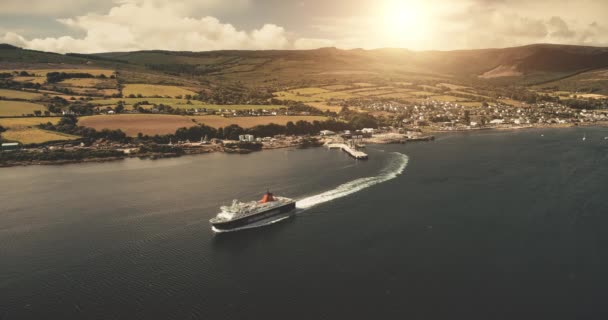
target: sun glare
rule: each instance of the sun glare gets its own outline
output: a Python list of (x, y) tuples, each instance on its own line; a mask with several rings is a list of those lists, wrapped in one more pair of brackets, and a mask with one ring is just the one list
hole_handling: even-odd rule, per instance
[(411, 0), (390, 0), (384, 7), (384, 9), (379, 18), (383, 20), (383, 28), (382, 32), (387, 39), (396, 44), (411, 42), (413, 40), (418, 40), (424, 36), (427, 26), (427, 22), (425, 18), (426, 12), (423, 3)]

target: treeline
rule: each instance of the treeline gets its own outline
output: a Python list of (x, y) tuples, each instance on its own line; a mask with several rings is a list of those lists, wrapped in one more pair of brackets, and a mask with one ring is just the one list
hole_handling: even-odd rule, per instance
[(150, 139), (158, 143), (165, 143), (172, 139), (179, 141), (186, 141), (184, 140), (196, 141), (202, 138), (206, 137), (210, 139), (214, 138), (232, 140), (238, 140), (240, 135), (246, 134), (250, 134), (256, 137), (272, 137), (278, 135), (316, 135), (322, 130), (330, 130), (336, 132), (355, 129), (350, 123), (333, 120), (307, 122), (301, 120), (294, 123), (290, 121), (285, 126), (272, 123), (265, 125), (260, 125), (246, 129), (234, 124), (221, 128), (217, 129), (204, 125), (200, 125), (187, 128), (179, 128), (174, 135), (156, 136), (153, 137), (139, 136), (143, 139)]
[(608, 99), (588, 99), (584, 100), (578, 99), (568, 99), (566, 100), (562, 100), (561, 103), (571, 108), (576, 109), (608, 109)]
[(232, 86), (221, 86), (210, 91), (201, 91), (199, 94), (199, 100), (212, 104), (226, 105), (237, 104), (268, 105), (273, 97), (272, 93), (269, 90), (260, 88), (252, 89), (241, 86), (234, 85)]
[(43, 152), (14, 151), (10, 152), (0, 152), (0, 163), (5, 163), (11, 161), (58, 161), (62, 160), (77, 161), (89, 158), (109, 158), (124, 157), (123, 152), (115, 150), (80, 149), (67, 151), (61, 149), (59, 150), (51, 150)]
[[(49, 72), (46, 76), (48, 84), (49, 83), (55, 83), (60, 82), (67, 79), (78, 78), (94, 78), (105, 79), (108, 77), (103, 74), (98, 75), (100, 76), (95, 76), (89, 73), (77, 73), (55, 72)], [(114, 78), (113, 74), (110, 78)]]

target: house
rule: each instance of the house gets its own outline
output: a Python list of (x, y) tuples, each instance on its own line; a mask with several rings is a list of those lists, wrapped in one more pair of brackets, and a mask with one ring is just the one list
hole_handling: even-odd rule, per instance
[(5, 151), (11, 150), (15, 150), (19, 148), (19, 143), (15, 142), (16, 143), (3, 143), (1, 144), (1, 148), (0, 150)]
[(328, 130), (321, 130), (320, 133), (321, 136), (331, 136), (336, 134), (335, 132)]
[(365, 133), (374, 134), (376, 131), (376, 129), (372, 128), (364, 128), (360, 131), (363, 133)]
[(255, 137), (254, 136), (249, 134), (244, 134), (246, 135), (239, 135), (239, 141), (244, 142), (253, 142), (255, 141)]

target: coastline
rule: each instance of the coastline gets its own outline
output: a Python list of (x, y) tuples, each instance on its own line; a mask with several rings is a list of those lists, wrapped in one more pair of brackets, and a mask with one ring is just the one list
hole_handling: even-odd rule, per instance
[[(248, 154), (254, 152), (261, 152), (265, 150), (273, 150), (277, 149), (319, 147), (323, 145), (323, 143), (315, 145), (306, 145), (302, 142), (271, 145), (264, 145), (258, 150), (238, 148), (231, 148), (220, 145), (198, 146), (199, 147), (188, 146), (184, 146), (184, 154), (151, 152), (143, 154), (125, 154), (121, 156), (98, 158), (90, 158), (67, 160), (48, 160), (16, 161), (0, 163), (0, 168), (39, 165), (63, 165), (83, 163), (98, 163), (118, 161), (133, 158), (149, 159), (153, 160), (178, 157), (192, 155), (199, 155), (220, 152), (234, 154)], [(600, 121), (602, 122), (571, 124), (560, 124), (533, 126), (503, 127), (495, 127), (455, 130), (423, 130), (422, 133), (440, 133), (444, 134), (455, 133), (463, 133), (467, 132), (476, 133), (491, 131), (513, 131), (531, 129), (561, 129), (579, 127), (608, 127), (608, 121)], [(388, 140), (376, 139), (370, 143), (377, 144), (387, 144), (402, 143), (424, 141), (433, 141), (427, 137), (423, 140), (418, 138), (408, 139), (404, 137), (398, 140)], [(318, 141), (323, 142), (325, 138), (317, 136)]]

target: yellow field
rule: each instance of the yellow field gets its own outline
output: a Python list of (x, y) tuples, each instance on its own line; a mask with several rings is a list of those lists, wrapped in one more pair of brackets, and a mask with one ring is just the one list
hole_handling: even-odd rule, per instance
[(196, 125), (190, 118), (184, 116), (172, 115), (144, 114), (126, 114), (122, 115), (101, 115), (84, 117), (80, 118), (78, 125), (91, 127), (97, 130), (108, 129), (119, 129), (131, 136), (136, 136), (140, 132), (145, 135), (154, 135), (173, 134), (178, 129), (184, 127), (188, 127)]
[(67, 134), (57, 132), (53, 132), (40, 129), (36, 128), (25, 128), (15, 130), (11, 129), (1, 134), (5, 140), (17, 141), (23, 144), (42, 143), (51, 141), (55, 141), (70, 140), (78, 139), (80, 137)]
[(462, 98), (446, 95), (439, 95), (437, 96), (433, 96), (432, 99), (440, 101), (450, 102), (463, 101), (468, 99)]
[(419, 96), (430, 96), (437, 95), (436, 93), (423, 91), (416, 91), (412, 92), (409, 92), (410, 95)]
[(172, 97), (190, 95), (196, 95), (197, 93), (180, 87), (174, 86), (155, 85), (141, 84), (127, 84), (123, 89), (123, 96), (136, 95), (140, 94), (145, 97), (160, 96), (164, 97), (167, 96)]
[(466, 107), (480, 107), (482, 106), (482, 102), (458, 102), (459, 105), (462, 105)]
[(45, 111), (47, 109), (42, 105), (28, 102), (16, 101), (12, 101), (0, 100), (0, 116), (20, 116), (24, 115), (33, 114), (35, 110)]
[(313, 87), (311, 88), (301, 88), (289, 90), (287, 91), (295, 94), (304, 95), (311, 95), (323, 93), (330, 92), (330, 90), (328, 90), (320, 88)]
[(328, 85), (330, 86), (326, 86), (322, 87), (323, 89), (330, 90), (344, 90), (349, 88), (352, 86), (344, 85)]
[(470, 88), (468, 87), (452, 84), (446, 83), (441, 83), (437, 86), (442, 86), (448, 88), (452, 90), (458, 90)]
[(366, 91), (361, 91), (356, 93), (357, 95), (364, 96), (378, 96), (393, 93), (395, 93), (394, 90), (368, 90)]
[(42, 97), (42, 94), (38, 93), (24, 91), (16, 90), (0, 89), (0, 97), (3, 97), (9, 99), (26, 99), (31, 100), (38, 99)]
[(579, 94), (576, 96), (584, 98), (600, 99), (604, 99), (608, 97), (607, 96), (599, 94)]
[(21, 129), (30, 127), (45, 123), (52, 122), (50, 123), (57, 124), (61, 117), (29, 117), (27, 118), (0, 118), (0, 125), (6, 128), (11, 129)]
[(379, 97), (386, 98), (403, 99), (407, 99), (412, 97), (410, 94), (402, 92), (397, 92), (393, 93), (390, 93), (377, 96)]
[(46, 81), (46, 77), (23, 77), (19, 76), (17, 77), (13, 77), (12, 79), (17, 82), (30, 82), (36, 84), (44, 84)]
[(95, 88), (93, 87), (101, 86), (104, 88), (111, 88), (116, 86), (116, 80), (112, 79), (108, 79), (86, 78), (73, 78), (71, 79), (67, 79), (60, 82), (60, 84), (76, 87)]
[(320, 116), (275, 116), (253, 117), (233, 117), (227, 118), (219, 116), (193, 116), (192, 119), (199, 123), (216, 128), (225, 127), (234, 124), (244, 128), (250, 128), (259, 125), (266, 125), (272, 123), (280, 125), (284, 125), (291, 121), (294, 123), (301, 120), (312, 122), (316, 120), (319, 121), (324, 121), (328, 118)]
[(279, 99), (283, 100), (287, 100), (301, 102), (318, 102), (322, 101), (322, 99), (309, 96), (297, 95), (293, 93), (285, 91), (280, 91), (282, 92), (277, 92), (273, 93), (274, 96)]
[(325, 103), (317, 102), (312, 102), (307, 104), (322, 111), (330, 110), (328, 111), (339, 113), (342, 109), (342, 107), (340, 106), (335, 106), (329, 105)]

